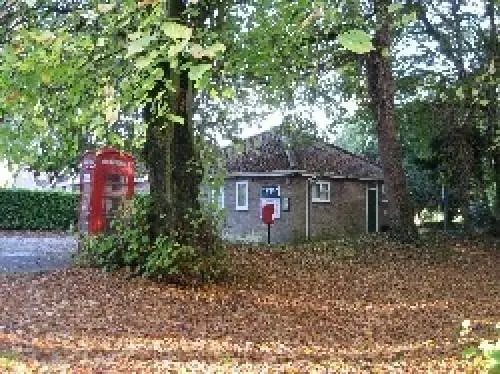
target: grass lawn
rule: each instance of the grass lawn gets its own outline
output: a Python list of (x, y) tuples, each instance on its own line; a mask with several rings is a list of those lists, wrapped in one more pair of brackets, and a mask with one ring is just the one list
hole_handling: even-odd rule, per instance
[[(464, 373), (471, 364), (461, 358), (462, 350), (484, 338), (494, 338), (494, 324), (500, 320), (500, 257), (498, 249), (475, 246), (471, 243), (451, 243), (446, 250), (448, 255), (409, 256), (405, 250), (372, 247), (374, 255), (361, 258), (353, 252), (340, 259), (322, 250), (233, 248), (230, 252), (234, 277), (223, 284), (205, 286), (197, 289), (160, 284), (140, 278), (127, 279), (125, 272), (105, 273), (99, 270), (79, 268), (42, 274), (0, 275), (0, 371), (37, 372), (240, 372), (363, 372), (402, 373), (421, 372)], [(463, 319), (471, 319), (473, 332), (461, 337), (458, 330)]]

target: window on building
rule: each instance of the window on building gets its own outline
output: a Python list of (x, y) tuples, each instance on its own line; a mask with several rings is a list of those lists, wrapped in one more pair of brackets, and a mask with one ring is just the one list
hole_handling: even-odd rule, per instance
[(200, 201), (204, 203), (217, 204), (218, 208), (223, 209), (224, 207), (224, 186), (221, 186), (219, 190), (209, 187), (211, 186), (202, 186), (201, 188), (200, 197)]
[(221, 186), (218, 193), (217, 198), (218, 207), (221, 209), (225, 208), (224, 207), (224, 186)]
[(248, 181), (242, 181), (240, 182), (236, 182), (236, 210), (248, 210)]
[(312, 202), (330, 202), (330, 182), (319, 181), (317, 182), (312, 187)]

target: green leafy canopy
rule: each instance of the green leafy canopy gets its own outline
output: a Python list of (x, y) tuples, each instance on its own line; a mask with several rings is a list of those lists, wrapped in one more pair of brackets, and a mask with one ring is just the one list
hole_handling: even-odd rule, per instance
[[(148, 101), (148, 93), (156, 81), (164, 78), (159, 65), (168, 64), (173, 69), (188, 70), (189, 76), (200, 88), (207, 83), (212, 64), (208, 61), (218, 57), (226, 48), (219, 42), (205, 41), (202, 33), (168, 18), (161, 2), (145, 2), (125, 1), (120, 3), (90, 5), (72, 11), (63, 25), (54, 25), (46, 20), (34, 27), (11, 30), (11, 41), (0, 48), (0, 117), (3, 123), (0, 129), (0, 154), (14, 163), (36, 164), (42, 169), (52, 168), (60, 170), (69, 165), (74, 165), (83, 150), (105, 144), (127, 146), (130, 150), (140, 148), (145, 139), (144, 125), (136, 115)], [(167, 83), (159, 95), (166, 97), (173, 92), (173, 86)], [(181, 58), (189, 63), (179, 64)], [(177, 122), (175, 116), (171, 113), (170, 118)]]

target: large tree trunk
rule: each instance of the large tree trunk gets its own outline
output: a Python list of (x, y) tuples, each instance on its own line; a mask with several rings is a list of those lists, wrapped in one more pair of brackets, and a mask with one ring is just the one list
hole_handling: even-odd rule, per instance
[[(152, 202), (148, 216), (148, 221), (150, 228), (150, 238), (154, 239), (161, 235), (167, 234), (169, 230), (173, 220), (174, 199), (172, 181), (172, 146), (174, 139), (173, 124), (168, 121), (164, 116), (159, 116), (157, 110), (158, 101), (151, 101), (146, 106), (144, 116), (144, 120), (148, 123), (144, 153), (147, 168), (149, 172), (150, 194)], [(159, 81), (154, 90), (151, 91), (151, 97), (156, 97), (156, 93), (166, 88)]]
[(176, 124), (174, 131), (175, 144), (173, 144), (174, 166), (172, 170), (172, 174), (174, 182), (175, 214), (176, 227), (183, 229), (191, 226), (192, 211), (198, 211), (200, 207), (198, 199), (201, 180), (203, 174), (195, 143), (194, 130), (190, 113), (190, 107), (192, 103), (192, 84), (188, 77), (187, 72), (183, 71), (177, 76), (177, 88), (175, 104), (175, 110), (176, 114), (184, 119), (184, 125)]
[[(175, 227), (179, 232), (193, 233), (193, 212), (198, 212), (200, 208), (198, 197), (203, 173), (202, 171), (198, 153), (195, 142), (195, 134), (192, 120), (193, 90), (193, 85), (188, 76), (188, 72), (184, 70), (182, 71), (173, 72), (172, 80), (176, 90), (171, 106), (175, 114), (183, 119), (184, 124), (176, 124), (174, 128), (173, 161), (174, 159), (172, 174), (174, 185), (174, 192), (175, 208), (174, 215)], [(181, 0), (170, 0), (176, 3), (175, 7), (172, 11), (184, 24), (190, 27), (197, 27), (196, 19), (189, 21), (182, 13), (185, 9), (185, 2)], [(187, 61), (180, 60), (180, 65)], [(182, 236), (178, 239), (185, 240)]]
[[(174, 163), (175, 125), (171, 120), (166, 118), (165, 113), (159, 108), (169, 108), (166, 110), (173, 110), (177, 95), (157, 95), (161, 92), (165, 93), (167, 89), (163, 81), (156, 81), (155, 85), (149, 94), (150, 101), (145, 105), (144, 118), (147, 124), (146, 141), (144, 148), (144, 154), (149, 175), (151, 203), (148, 218), (150, 239), (154, 240), (161, 235), (168, 235), (175, 221), (175, 190), (173, 174)], [(179, 17), (182, 11), (182, 0), (170, 0), (165, 3), (167, 17)], [(162, 63), (160, 67), (163, 71), (165, 79), (175, 79), (175, 73), (170, 67), (168, 63)]]
[[(487, 118), (489, 133), (491, 140), (491, 144), (493, 151), (492, 159), (493, 167), (493, 179), (495, 183), (495, 193), (493, 211), (494, 219), (493, 226), (493, 230), (496, 235), (500, 237), (500, 147), (496, 145), (498, 134), (499, 125), (497, 87), (494, 83), (494, 76), (492, 73), (488, 90), (488, 101)], [(492, 66), (498, 70), (499, 66), (497, 26), (495, 22), (495, 0), (486, 0), (486, 12), (489, 22), (488, 65), (488, 71)]]
[[(167, 90), (162, 82), (158, 82), (150, 94), (152, 101), (146, 106), (145, 119), (148, 124), (145, 148), (145, 158), (149, 170), (150, 190), (152, 201), (149, 217), (150, 235), (152, 239), (162, 235), (167, 235), (173, 230), (187, 230), (191, 224), (192, 215), (188, 212), (199, 210), (198, 196), (202, 173), (199, 170), (200, 166), (195, 145), (194, 132), (190, 112), (193, 98), (192, 93), (192, 84), (186, 71), (179, 72), (164, 64), (162, 68), (165, 76), (173, 83), (175, 90), (172, 94), (168, 95), (168, 107), (170, 112), (184, 120), (184, 124), (174, 123), (163, 115), (158, 115), (156, 108), (164, 103), (157, 100), (158, 92)], [(182, 0), (170, 0), (165, 4), (168, 8), (168, 16), (175, 19), (179, 22), (187, 23), (183, 15), (185, 4)]]
[(391, 21), (387, 6), (391, 5), (391, 0), (374, 0), (374, 7), (378, 25), (375, 36), (374, 43), (375, 50), (370, 53), (367, 60), (367, 77), (370, 97), (377, 122), (377, 128), (379, 144), (379, 151), (389, 198), (390, 229), (393, 234), (404, 241), (410, 241), (416, 238), (417, 234), (412, 215), (412, 207), (407, 190), (406, 180), (403, 168), (402, 155), (402, 149), (397, 135), (397, 131), (394, 121), (394, 104), (395, 86), (389, 56), (391, 42), (390, 25)]
[(500, 151), (497, 149), (496, 153), (493, 157), (494, 167), (493, 171), (495, 184), (495, 199), (493, 211), (494, 217), (493, 228), (493, 232), (495, 235), (500, 237), (500, 154), (499, 156)]
[[(463, 220), (463, 232), (468, 233), (472, 232), (473, 227), (471, 222), (470, 205), (471, 200), (470, 195), (471, 188), (470, 183), (473, 174), (472, 167), (474, 160), (474, 151), (472, 147), (473, 130), (467, 122), (458, 127), (459, 119), (455, 119), (451, 122), (456, 126), (449, 131), (448, 138), (452, 141), (449, 157), (449, 165), (455, 169), (453, 172), (454, 177), (453, 185), (458, 186), (457, 195), (459, 202), (460, 213)], [(451, 119), (456, 118), (452, 114)]]

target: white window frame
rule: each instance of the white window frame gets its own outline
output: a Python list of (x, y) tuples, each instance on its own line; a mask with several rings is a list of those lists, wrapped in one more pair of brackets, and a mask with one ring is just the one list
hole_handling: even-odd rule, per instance
[[(249, 199), (248, 192), (248, 181), (239, 181), (237, 182), (236, 183), (236, 194), (235, 192), (236, 199), (235, 203), (236, 209), (236, 211), (248, 211), (248, 197)], [(244, 184), (246, 193), (245, 205), (238, 205), (239, 197), (239, 186)]]
[(382, 183), (381, 186), (380, 190), (378, 191), (378, 195), (381, 200), (379, 201), (383, 203), (388, 203), (388, 201), (386, 191), (386, 187), (385, 183)]
[(220, 188), (219, 192), (219, 196), (217, 197), (221, 200), (217, 202), (220, 204), (218, 204), (220, 209), (224, 209), (225, 207), (225, 203), (224, 198), (225, 200), (224, 190), (224, 186), (223, 184)]
[[(327, 203), (331, 202), (331, 182), (329, 181), (317, 181), (313, 186), (313, 190), (311, 194), (311, 201), (314, 203)], [(319, 185), (320, 191), (321, 192), (322, 185), (327, 185), (328, 187), (328, 198), (326, 199), (322, 199), (319, 197), (314, 197), (314, 190), (316, 187), (316, 185)]]

